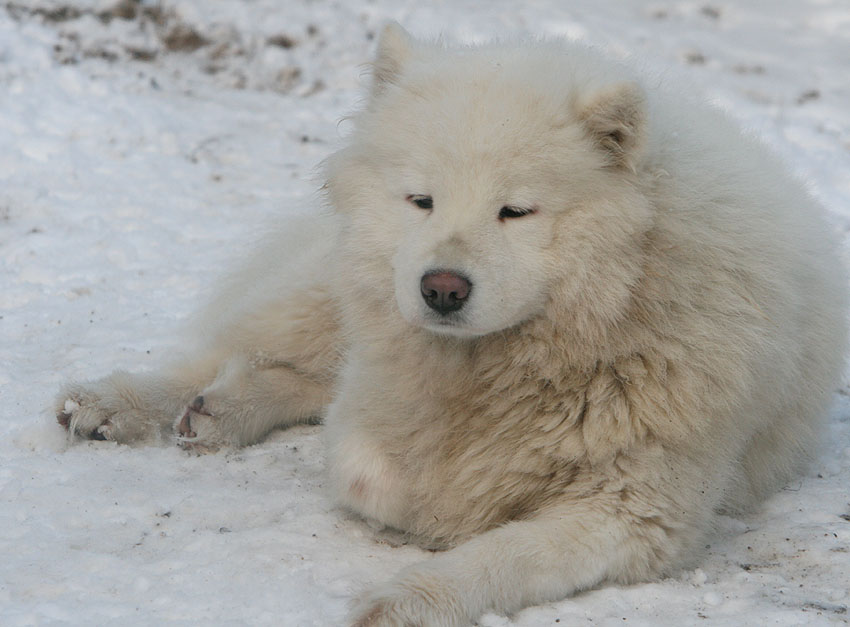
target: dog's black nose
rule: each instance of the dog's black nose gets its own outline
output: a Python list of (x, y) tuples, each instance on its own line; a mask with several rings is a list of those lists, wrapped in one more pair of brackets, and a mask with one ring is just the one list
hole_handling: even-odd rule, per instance
[(421, 291), (423, 298), (428, 306), (442, 315), (450, 313), (461, 309), (468, 297), (471, 290), (471, 284), (467, 279), (455, 273), (447, 271), (426, 273), (421, 280)]

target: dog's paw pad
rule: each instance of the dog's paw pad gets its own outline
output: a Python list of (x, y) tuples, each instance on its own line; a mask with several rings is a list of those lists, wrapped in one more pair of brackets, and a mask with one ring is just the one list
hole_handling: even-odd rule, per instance
[(197, 433), (192, 430), (191, 417), (192, 409), (187, 409), (178, 423), (176, 427), (177, 433), (179, 438), (189, 439), (197, 437)]
[(175, 424), (174, 428), (176, 432), (178, 446), (185, 450), (199, 454), (211, 453), (217, 451), (220, 447), (216, 417), (209, 410), (205, 405), (203, 396), (197, 396), (186, 409), (180, 418)]

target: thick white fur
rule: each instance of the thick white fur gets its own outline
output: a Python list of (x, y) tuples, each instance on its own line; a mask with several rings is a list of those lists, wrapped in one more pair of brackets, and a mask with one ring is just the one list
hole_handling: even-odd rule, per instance
[[(404, 571), (362, 599), (353, 616), (355, 625), (466, 625), (488, 610), (509, 612), (605, 582), (627, 583), (663, 575), (694, 561), (718, 511), (745, 508), (789, 479), (810, 452), (842, 365), (845, 343), (845, 278), (821, 210), (765, 149), (700, 100), (668, 90), (589, 50), (559, 42), (452, 49), (412, 41), (400, 27), (391, 24), (381, 39), (370, 98), (345, 146), (326, 163), (329, 211), (294, 222), (224, 285), (199, 326), (206, 334), (193, 358), (145, 376), (118, 373), (92, 384), (70, 385), (57, 399), (57, 414), (75, 433), (124, 441), (139, 439), (180, 422), (187, 404), (202, 393), (204, 412), (189, 412), (179, 441), (200, 448), (249, 444), (275, 427), (325, 415), (329, 473), (339, 502), (444, 553)], [(462, 311), (445, 318), (428, 309), (420, 293), (420, 278), (432, 269), (460, 272), (473, 284)], [(422, 209), (405, 200), (410, 194), (431, 195), (434, 208)], [(524, 217), (498, 219), (502, 206), (535, 210)]]

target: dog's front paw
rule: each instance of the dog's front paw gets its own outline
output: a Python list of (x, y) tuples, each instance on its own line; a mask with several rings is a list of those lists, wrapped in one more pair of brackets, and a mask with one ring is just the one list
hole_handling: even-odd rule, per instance
[(449, 586), (435, 578), (417, 574), (421, 576), (406, 577), (370, 594), (359, 603), (352, 622), (353, 627), (467, 627), (470, 623), (468, 613), (461, 600)]

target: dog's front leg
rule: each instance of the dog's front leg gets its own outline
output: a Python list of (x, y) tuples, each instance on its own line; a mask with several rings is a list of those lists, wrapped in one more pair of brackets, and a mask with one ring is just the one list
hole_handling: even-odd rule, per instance
[(626, 511), (619, 495), (602, 495), (559, 505), (529, 520), (513, 522), (485, 533), (452, 550), (401, 571), (395, 580), (375, 590), (358, 606), (353, 623), (356, 627), (388, 627), (392, 626), (443, 627), (469, 625), (487, 611), (509, 613), (530, 605), (559, 599), (605, 581), (626, 582), (645, 579), (665, 572), (683, 546), (682, 538), (676, 539), (678, 524), (667, 521), (661, 511), (645, 516)]

